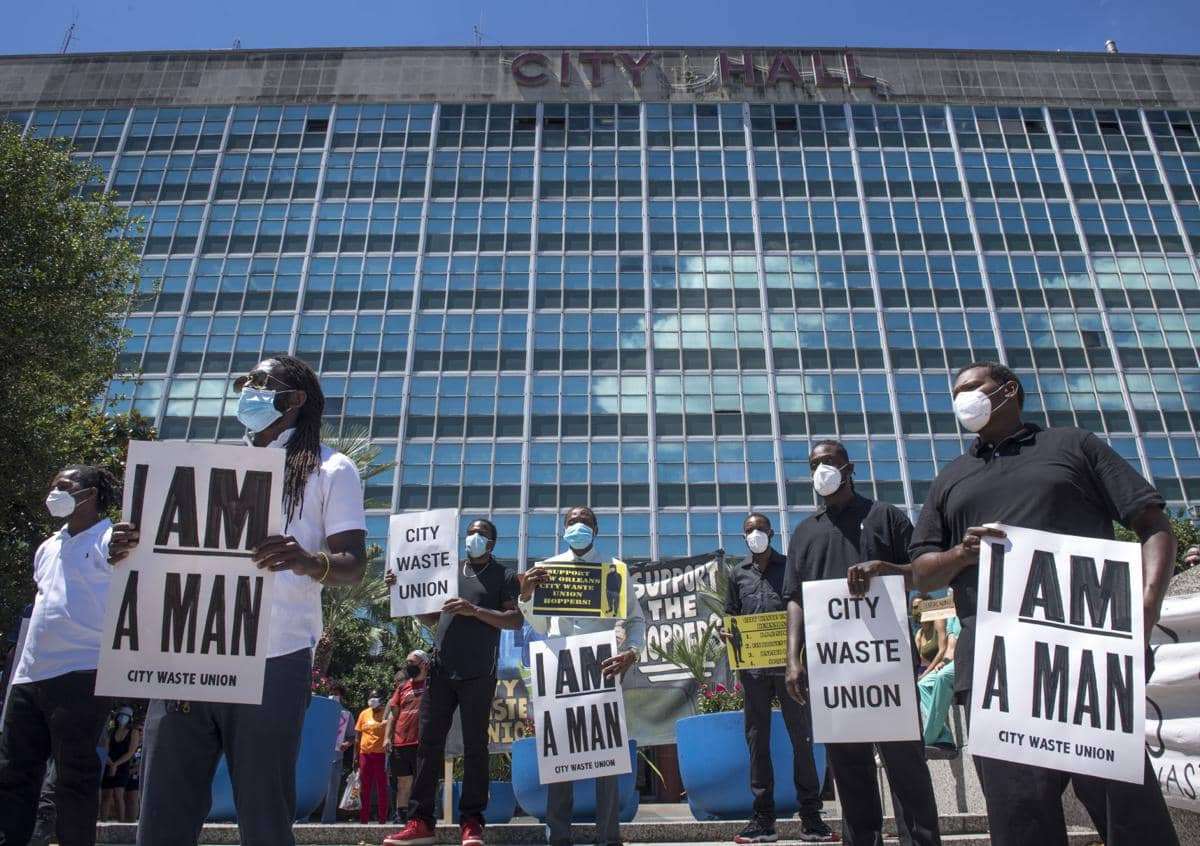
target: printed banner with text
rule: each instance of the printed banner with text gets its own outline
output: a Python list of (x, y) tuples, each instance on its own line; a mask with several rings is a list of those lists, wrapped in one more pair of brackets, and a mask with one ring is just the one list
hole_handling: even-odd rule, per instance
[(903, 576), (874, 577), (868, 590), (861, 598), (850, 595), (845, 578), (806, 582), (802, 585), (806, 644), (806, 661), (814, 740), (818, 742), (875, 742), (919, 740), (920, 724)]
[(748, 615), (731, 615), (724, 618), (724, 631), (729, 635), (726, 641), (727, 652), (730, 668), (734, 670), (762, 669), (784, 667), (787, 661), (787, 613), (782, 611)]
[(459, 546), (458, 529), (459, 513), (457, 509), (440, 509), (431, 511), (391, 515), (389, 524), (387, 568), (397, 576), (390, 592), (390, 610), (392, 618), (439, 612), (446, 600), (458, 596), (458, 550)]
[(123, 518), (139, 526), (140, 541), (129, 557), (116, 566), (109, 594), (97, 676), (96, 694), (107, 696), (253, 704), (261, 703), (275, 575), (252, 564), (250, 551), (269, 535), (281, 533), (284, 450), (173, 441), (130, 441), (124, 490)]
[(540, 641), (530, 643), (532, 693), (530, 706), (534, 714), (540, 783), (566, 782), (631, 772), (632, 764), (627, 743), (628, 732), (621, 686), (618, 678), (605, 678), (600, 667), (616, 653), (615, 632), (609, 631)]
[(1137, 783), (1143, 781), (1145, 753), (1145, 675), (1141, 548), (1139, 544), (1069, 536), (1001, 525), (1007, 536), (1003, 541), (985, 540), (980, 554), (978, 604), (970, 731), (972, 754), (1087, 775)]
[(541, 561), (537, 565), (547, 570), (548, 580), (536, 587), (532, 599), (534, 613), (545, 616), (560, 615), (578, 617), (620, 618), (626, 617), (628, 571), (624, 562), (615, 559), (610, 562), (593, 563)]

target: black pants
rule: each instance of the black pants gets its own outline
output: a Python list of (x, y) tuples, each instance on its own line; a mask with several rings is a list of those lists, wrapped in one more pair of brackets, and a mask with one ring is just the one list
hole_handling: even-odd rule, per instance
[(996, 846), (1065, 846), (1068, 842), (1062, 803), (1063, 792), (1069, 781), (1108, 846), (1178, 846), (1178, 840), (1156, 776), (1147, 756), (1143, 782), (1137, 785), (976, 756), (975, 763), (986, 801), (992, 842)]
[(152, 702), (147, 715), (143, 757), (142, 806), (136, 841), (139, 846), (186, 846), (197, 843), (211, 806), (213, 776), (222, 753), (226, 756), (238, 821), (240, 843), (246, 846), (290, 846), (295, 843), (292, 828), (295, 817), (295, 772), (304, 718), (311, 698), (311, 650), (306, 648), (287, 655), (266, 659), (262, 704)]
[(110, 704), (108, 699), (95, 696), (96, 671), (69, 673), (41, 681), (12, 685), (0, 751), (0, 842), (23, 846), (31, 839), (48, 759), (53, 759), (55, 770), (56, 836), (61, 846), (90, 846), (95, 843), (101, 769), (96, 749)]
[(774, 774), (770, 753), (772, 698), (779, 698), (783, 719), (793, 747), (793, 775), (801, 816), (818, 812), (822, 809), (821, 790), (812, 753), (811, 716), (807, 706), (799, 705), (786, 691), (783, 675), (741, 672), (739, 676), (745, 695), (744, 717), (746, 738), (749, 751), (751, 788), (754, 798), (753, 807), (756, 818), (773, 821), (775, 817)]
[(419, 738), (416, 767), (409, 810), (409, 819), (420, 819), (432, 825), (435, 821), (435, 797), (438, 779), (442, 776), (446, 737), (451, 727), (455, 708), (459, 711), (463, 742), (464, 773), (459, 810), (460, 822), (473, 818), (483, 822), (488, 799), (489, 778), (488, 755), (488, 729), (490, 712), (496, 688), (496, 677), (490, 676), (461, 680), (448, 678), (443, 671), (436, 669), (430, 675), (419, 713)]
[(931, 779), (925, 759), (923, 743), (916, 741), (905, 742), (859, 743), (829, 743), (826, 748), (842, 808), (843, 841), (849, 846), (883, 846), (883, 814), (874, 751), (876, 744), (887, 772), (896, 808), (898, 826), (915, 846), (934, 846), (940, 842), (938, 815)]

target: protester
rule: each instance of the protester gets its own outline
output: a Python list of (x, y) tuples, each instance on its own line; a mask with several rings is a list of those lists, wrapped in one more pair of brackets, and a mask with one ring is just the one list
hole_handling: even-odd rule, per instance
[(124, 821), (126, 817), (125, 799), (133, 758), (141, 742), (141, 733), (139, 728), (133, 725), (133, 708), (124, 704), (116, 711), (106, 734), (107, 762), (101, 783), (101, 806), (100, 819), (107, 821)]
[[(464, 771), (459, 809), (462, 846), (482, 846), (489, 787), (488, 758), (488, 725), (495, 692), (500, 630), (521, 628), (522, 617), (515, 604), (520, 587), (515, 574), (502, 566), (492, 555), (497, 539), (496, 527), (487, 519), (479, 519), (469, 524), (465, 541), (467, 559), (461, 566), (457, 597), (446, 601), (440, 614), (423, 615), (427, 626), (436, 624), (435, 647), (425, 692), (420, 703), (417, 752), (406, 828), (384, 839), (385, 846), (419, 846), (434, 843), (435, 792), (442, 773), (445, 745), (455, 710), (459, 712), (462, 735)], [(395, 584), (395, 575), (388, 571), (387, 584)]]
[[(920, 623), (918, 649), (925, 665), (918, 679), (918, 692), (922, 714), (922, 732), (927, 758), (944, 758), (957, 756), (958, 748), (948, 724), (949, 711), (953, 703), (955, 679), (954, 656), (961, 627), (957, 617)], [(929, 627), (933, 629), (932, 636), (928, 632)], [(920, 608), (914, 602), (914, 609)]]
[(396, 674), (404, 680), (398, 684), (388, 703), (386, 714), (387, 727), (385, 744), (388, 755), (389, 771), (396, 781), (394, 790), (396, 813), (406, 817), (415, 769), (419, 736), (419, 719), (420, 707), (427, 685), (430, 657), (424, 650), (414, 650), (407, 655), (403, 674)]
[(343, 704), (345, 693), (343, 685), (334, 683), (330, 688), (329, 699), (339, 704), (339, 722), (333, 745), (329, 781), (323, 805), (321, 823), (331, 824), (336, 822), (340, 795), (343, 767), (343, 760), (345, 752), (354, 745), (355, 734), (353, 717)]
[[(932, 484), (909, 548), (917, 587), (928, 591), (952, 584), (961, 631), (955, 652), (956, 690), (969, 704), (974, 647), (979, 551), (982, 541), (1004, 535), (988, 525), (997, 523), (1062, 534), (1112, 540), (1114, 520), (1135, 532), (1141, 541), (1144, 576), (1143, 608), (1146, 636), (1157, 621), (1167, 583), (1173, 571), (1176, 543), (1160, 494), (1114, 451), (1090, 432), (1072, 428), (1043, 429), (1022, 419), (1024, 389), (1018, 377), (1004, 365), (981, 361), (959, 370), (953, 384), (954, 409), (961, 426), (978, 435), (968, 451), (943, 469)], [(974, 757), (988, 809), (990, 838), (995, 846), (1038, 846), (1067, 843), (1061, 795), (1070, 781), (1108, 846), (1178, 844), (1156, 776), (1147, 757), (1143, 783), (1135, 784), (1079, 775), (992, 758)], [(1147, 675), (1152, 671), (1153, 655), (1147, 652)]]
[[(770, 752), (772, 700), (779, 699), (785, 726), (791, 739), (793, 776), (802, 824), (801, 839), (815, 842), (833, 840), (833, 832), (821, 818), (821, 789), (812, 753), (812, 726), (809, 708), (787, 695), (782, 668), (739, 671), (744, 697), (744, 725), (750, 760), (750, 785), (754, 800), (754, 815), (746, 826), (733, 840), (737, 843), (775, 842), (778, 838), (775, 828), (774, 773)], [(768, 517), (753, 512), (744, 521), (743, 534), (751, 555), (729, 574), (724, 611), (726, 615), (745, 615), (785, 611), (786, 603), (783, 585), (788, 559), (770, 545), (774, 532)], [(734, 641), (734, 632), (730, 630), (721, 632), (723, 640)]]
[[(796, 527), (789, 542), (784, 594), (788, 599), (788, 659), (786, 685), (791, 698), (806, 702), (806, 673), (803, 662), (804, 624), (802, 585), (808, 581), (845, 578), (851, 594), (860, 595), (868, 591), (872, 577), (900, 574), (910, 583), (907, 549), (913, 527), (906, 516), (895, 507), (860, 495), (852, 485), (854, 466), (841, 442), (828, 440), (816, 443), (809, 456), (814, 488), (824, 504)], [(872, 846), (882, 842), (883, 815), (873, 746), (877, 748), (895, 798), (897, 821), (916, 846), (933, 846), (940, 843), (938, 812), (921, 741), (893, 741), (876, 743), (830, 743), (825, 746), (842, 807), (842, 840), (851, 846)]]
[(30, 840), (48, 759), (53, 758), (56, 772), (57, 836), (61, 845), (94, 844), (100, 792), (100, 762), (95, 748), (108, 714), (109, 701), (94, 694), (105, 605), (113, 568), (107, 563), (114, 527), (103, 515), (117, 505), (119, 485), (108, 471), (94, 466), (72, 465), (61, 470), (54, 478), (45, 502), (50, 514), (66, 524), (37, 548), (33, 564), (37, 592), (23, 650), (15, 665), (0, 746), (0, 842), (23, 845)]
[(360, 791), (361, 803), (359, 813), (360, 823), (367, 824), (370, 820), (370, 806), (373, 796), (376, 802), (378, 822), (385, 824), (388, 820), (389, 803), (385, 765), (385, 740), (387, 732), (384, 691), (376, 689), (371, 692), (367, 707), (360, 712), (355, 727), (357, 734), (356, 759), (360, 778)]
[(1194, 567), (1200, 565), (1200, 546), (1191, 546), (1186, 552), (1184, 556), (1184, 563), (1186, 567)]
[[(325, 400), (318, 377), (304, 361), (282, 355), (265, 360), (233, 384), (239, 394), (237, 414), (253, 446), (286, 450), (282, 497), (285, 534), (268, 537), (253, 550), (253, 564), (276, 574), (261, 705), (154, 701), (148, 711), (143, 786), (143, 810), (137, 836), (137, 846), (184, 846), (196, 843), (211, 802), (211, 781), (219, 756), (226, 755), (242, 843), (293, 845), (292, 823), (295, 818), (295, 768), (304, 716), (310, 699), (312, 650), (322, 630), (321, 593), (323, 586), (357, 583), (365, 568), (365, 521), (361, 483), (354, 462), (319, 441)], [(111, 557), (114, 562), (126, 557), (139, 540), (136, 526), (124, 522), (114, 532)]]
[[(636, 662), (645, 643), (646, 626), (639, 602), (628, 601), (625, 618), (608, 618), (555, 616), (549, 617), (533, 614), (532, 598), (535, 587), (549, 579), (545, 567), (533, 566), (522, 576), (520, 606), (532, 628), (543, 635), (560, 637), (615, 630), (618, 652), (602, 664), (604, 676), (622, 676)], [(563, 539), (569, 548), (567, 552), (548, 558), (548, 562), (582, 562), (599, 563), (601, 559), (593, 546), (599, 530), (597, 517), (590, 507), (580, 506), (568, 510), (564, 523)], [(614, 775), (595, 779), (596, 809), (596, 846), (617, 846), (621, 843), (618, 777)], [(571, 825), (574, 799), (574, 782), (557, 782), (547, 785), (547, 839), (550, 846), (567, 846), (572, 843)]]

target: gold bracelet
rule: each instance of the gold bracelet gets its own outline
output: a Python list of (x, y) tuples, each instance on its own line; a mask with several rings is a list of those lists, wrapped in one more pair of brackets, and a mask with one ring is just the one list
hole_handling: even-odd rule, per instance
[(331, 567), (331, 559), (329, 555), (321, 550), (318, 554), (325, 564), (325, 569), (323, 574), (319, 580), (320, 584), (324, 584), (330, 573)]

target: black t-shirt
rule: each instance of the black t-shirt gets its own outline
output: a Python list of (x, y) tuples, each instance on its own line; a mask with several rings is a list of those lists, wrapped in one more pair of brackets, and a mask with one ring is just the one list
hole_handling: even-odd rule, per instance
[(798, 525), (792, 534), (788, 549), (784, 596), (802, 603), (802, 584), (807, 581), (846, 578), (850, 566), (870, 560), (880, 560), (903, 565), (909, 562), (908, 548), (913, 529), (909, 518), (895, 506), (879, 501), (873, 501), (856, 493), (851, 500), (839, 509), (824, 507)]
[[(436, 640), (439, 671), (454, 679), (469, 679), (496, 675), (500, 630), (476, 618), (442, 613), (439, 621)], [(504, 602), (517, 602), (520, 590), (515, 571), (507, 569), (492, 557), (482, 570), (477, 571), (467, 562), (460, 563), (459, 591), (458, 596), (479, 607), (494, 610), (503, 610)]]
[[(968, 528), (994, 522), (1041, 531), (1112, 540), (1114, 520), (1126, 525), (1147, 507), (1163, 507), (1164, 499), (1129, 463), (1092, 433), (1074, 428), (1042, 429), (1034, 424), (1028, 424), (993, 447), (976, 440), (970, 450), (946, 467), (934, 480), (914, 531), (909, 554), (913, 560), (925, 553), (949, 550), (960, 542)], [(966, 568), (952, 582), (956, 612), (962, 627), (955, 651), (956, 691), (969, 690), (972, 684), (978, 568)]]

